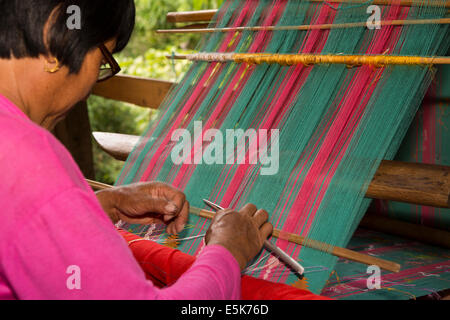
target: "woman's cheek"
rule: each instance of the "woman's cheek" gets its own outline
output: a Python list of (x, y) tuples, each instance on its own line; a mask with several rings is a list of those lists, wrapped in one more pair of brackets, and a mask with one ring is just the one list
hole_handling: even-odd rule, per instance
[(82, 92), (82, 96), (80, 98), (83, 100), (89, 96), (93, 88), (97, 82), (99, 74), (99, 69), (93, 69), (95, 70), (89, 72), (89, 75), (79, 82), (80, 87), (81, 85), (80, 91)]

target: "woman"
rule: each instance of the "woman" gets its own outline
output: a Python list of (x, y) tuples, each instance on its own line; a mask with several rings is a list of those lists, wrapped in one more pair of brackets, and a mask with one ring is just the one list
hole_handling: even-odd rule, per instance
[[(104, 80), (114, 75), (120, 70), (111, 54), (125, 48), (134, 27), (135, 8), (132, 0), (95, 0), (42, 0), (37, 7), (34, 0), (0, 0), (0, 12), (5, 13), (0, 22), (0, 144), (0, 199), (2, 223), (0, 227), (0, 299), (239, 299), (241, 295), (240, 271), (261, 250), (264, 240), (273, 232), (266, 212), (248, 203), (240, 212), (225, 211), (219, 212), (212, 223), (205, 240), (206, 245), (195, 261), (188, 260), (177, 282), (161, 290), (149, 282), (127, 245), (111, 221), (121, 220), (141, 224), (162, 221), (167, 224), (167, 232), (175, 234), (180, 232), (188, 220), (189, 204), (183, 193), (163, 183), (152, 182), (120, 187), (94, 194), (86, 183), (80, 171), (67, 151), (48, 131), (78, 102), (86, 98), (97, 81)], [(78, 5), (81, 15), (81, 29), (70, 30), (67, 25), (68, 6)], [(131, 235), (121, 232), (126, 239)]]

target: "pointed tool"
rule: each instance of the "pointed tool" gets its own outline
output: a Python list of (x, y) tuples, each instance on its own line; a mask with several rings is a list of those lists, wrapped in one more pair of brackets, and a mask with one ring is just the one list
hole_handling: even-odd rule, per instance
[[(300, 279), (302, 279), (304, 275), (304, 268), (295, 260), (285, 252), (281, 249), (266, 239), (264, 243), (264, 247), (269, 251), (273, 253), (279, 257), (282, 262), (283, 262), (293, 270)], [(225, 209), (218, 205), (208, 200), (204, 199), (202, 200), (210, 207), (217, 212), (217, 211), (221, 210), (225, 210)]]

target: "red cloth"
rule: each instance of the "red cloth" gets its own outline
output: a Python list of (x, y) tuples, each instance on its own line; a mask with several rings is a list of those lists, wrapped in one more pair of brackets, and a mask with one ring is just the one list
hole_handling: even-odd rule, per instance
[[(179, 277), (194, 263), (195, 258), (178, 250), (164, 246), (152, 241), (142, 241), (140, 237), (120, 229), (119, 233), (124, 237), (137, 261), (146, 274), (147, 278), (160, 288), (168, 286), (176, 282)], [(328, 300), (329, 298), (317, 295), (305, 290), (298, 289), (288, 285), (271, 282), (243, 275), (241, 279), (242, 297), (243, 300)]]

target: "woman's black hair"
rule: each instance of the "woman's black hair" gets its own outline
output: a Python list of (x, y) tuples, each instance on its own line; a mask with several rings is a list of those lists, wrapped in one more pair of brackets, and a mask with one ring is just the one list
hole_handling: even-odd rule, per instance
[[(135, 9), (134, 0), (0, 0), (0, 12), (2, 16), (0, 20), (0, 58), (6, 59), (31, 57), (36, 58), (40, 55), (51, 55), (57, 58), (61, 64), (67, 66), (71, 73), (79, 73), (86, 54), (108, 40), (117, 39), (115, 52), (119, 52), (125, 47), (131, 36), (135, 22)], [(81, 14), (81, 22), (80, 29), (69, 28), (74, 12), (67, 9), (72, 6), (78, 6)], [(44, 31), (48, 20), (50, 28), (47, 33), (46, 39), (44, 39)]]

